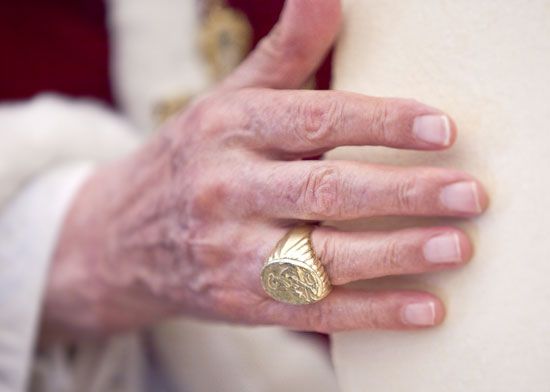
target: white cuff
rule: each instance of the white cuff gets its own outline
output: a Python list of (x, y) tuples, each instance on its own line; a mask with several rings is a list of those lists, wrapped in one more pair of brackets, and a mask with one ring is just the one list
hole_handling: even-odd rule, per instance
[(33, 355), (36, 331), (38, 327), (44, 285), (47, 275), (51, 255), (55, 248), (58, 234), (73, 197), (91, 171), (93, 165), (80, 163), (49, 171), (30, 183), (0, 211), (0, 390), (19, 391), (25, 390)]

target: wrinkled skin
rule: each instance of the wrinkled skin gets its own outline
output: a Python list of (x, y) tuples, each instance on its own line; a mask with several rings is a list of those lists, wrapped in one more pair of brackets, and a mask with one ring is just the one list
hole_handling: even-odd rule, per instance
[[(52, 265), (44, 303), (44, 334), (47, 338), (92, 336), (139, 328), (173, 316), (184, 315), (251, 324), (276, 324), (295, 329), (329, 332), (341, 330), (378, 328), (399, 329), (424, 328), (442, 323), (445, 308), (439, 299), (428, 292), (395, 290), (372, 292), (341, 287), (344, 283), (387, 275), (428, 272), (463, 265), (472, 255), (471, 245), (466, 235), (454, 227), (413, 228), (394, 232), (370, 232), (348, 233), (326, 226), (314, 229), (312, 242), (335, 287), (326, 299), (306, 307), (276, 303), (263, 292), (259, 278), (262, 265), (279, 238), (297, 221), (339, 220), (384, 215), (410, 215), (471, 217), (480, 214), (488, 204), (482, 185), (466, 173), (450, 169), (389, 167), (348, 161), (302, 161), (341, 145), (382, 145), (397, 148), (432, 150), (448, 148), (456, 139), (456, 126), (441, 111), (412, 100), (377, 98), (343, 92), (298, 90), (332, 45), (340, 24), (340, 6), (337, 0), (288, 1), (279, 24), (233, 75), (167, 122), (139, 151), (117, 163), (99, 168), (78, 192), (64, 225)], [(418, 118), (428, 115), (428, 120), (417, 122)]]

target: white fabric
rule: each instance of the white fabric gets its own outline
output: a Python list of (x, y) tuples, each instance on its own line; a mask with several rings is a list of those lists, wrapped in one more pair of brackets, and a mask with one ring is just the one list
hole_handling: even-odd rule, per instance
[(20, 192), (17, 197), (0, 212), (0, 390), (11, 391), (24, 391), (30, 364), (34, 354), (34, 342), (40, 312), (43, 288), (48, 269), (50, 256), (54, 249), (57, 234), (62, 224), (63, 218), (74, 193), (90, 171), (90, 165), (82, 164), (52, 171), (33, 182)]
[(180, 319), (157, 326), (152, 334), (152, 343), (156, 350), (156, 358), (174, 391), (209, 391), (264, 392), (297, 391), (336, 392), (338, 388), (327, 349), (317, 336), (310, 336), (288, 331), (279, 327), (254, 327), (229, 325), (221, 323), (212, 323), (195, 320)]
[(81, 160), (102, 161), (112, 159), (130, 151), (137, 146), (138, 140), (127, 122), (120, 116), (115, 114), (96, 102), (89, 100), (68, 100), (53, 94), (43, 94), (29, 101), (4, 104), (0, 106), (0, 208), (25, 182), (38, 173), (68, 161)]
[(161, 100), (187, 94), (191, 95), (203, 91), (211, 82), (207, 67), (197, 47), (199, 30), (199, 1), (193, 0), (108, 0), (112, 55), (112, 67), (117, 98), (119, 103), (132, 121), (143, 132), (147, 132), (154, 128), (155, 124), (153, 113), (154, 106)]
[(141, 333), (128, 333), (95, 341), (81, 342), (69, 349), (63, 345), (52, 346), (39, 354), (34, 360), (32, 380), (30, 391), (35, 392), (74, 392), (78, 391), (103, 392), (140, 392), (153, 391), (164, 392), (162, 379), (157, 380), (148, 358), (146, 341)]
[[(492, 197), (490, 209), (483, 218), (462, 223), (472, 237), (476, 248), (475, 259), (462, 270), (417, 277), (384, 279), (370, 284), (379, 287), (418, 287), (433, 290), (448, 304), (448, 320), (438, 329), (419, 332), (361, 332), (336, 334), (334, 346), (334, 358), (338, 377), (344, 391), (390, 392), (395, 391), (550, 391), (550, 335), (550, 244), (548, 230), (550, 219), (549, 133), (550, 115), (550, 0), (496, 2), (471, 0), (457, 1), (421, 0), (402, 2), (387, 0), (351, 0), (345, 2), (345, 28), (339, 43), (335, 64), (335, 88), (382, 96), (412, 97), (447, 111), (457, 120), (459, 140), (451, 151), (440, 153), (405, 152), (380, 148), (345, 148), (334, 152), (330, 158), (354, 158), (399, 165), (430, 165), (456, 167), (471, 171), (485, 183)], [(414, 224), (414, 220), (403, 221), (380, 219), (370, 225), (385, 227)], [(370, 227), (365, 221), (349, 225), (355, 228)], [(424, 224), (442, 223), (437, 221), (420, 221)]]

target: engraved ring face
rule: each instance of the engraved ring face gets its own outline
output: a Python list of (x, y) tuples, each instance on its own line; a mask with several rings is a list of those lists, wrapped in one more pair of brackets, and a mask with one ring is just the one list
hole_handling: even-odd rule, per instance
[(291, 229), (277, 244), (263, 267), (261, 274), (261, 282), (266, 293), (274, 299), (281, 302), (298, 305), (310, 304), (318, 301), (325, 297), (331, 290), (331, 285), (327, 274), (322, 264), (315, 254), (310, 240), (310, 236), (313, 226), (301, 225)]
[(295, 260), (284, 258), (278, 260), (274, 260), (264, 266), (262, 273), (262, 284), (266, 292), (273, 298), (279, 301), (292, 304), (308, 304), (316, 302), (323, 298), (327, 293), (324, 289), (325, 285), (318, 272), (312, 269), (308, 264)]

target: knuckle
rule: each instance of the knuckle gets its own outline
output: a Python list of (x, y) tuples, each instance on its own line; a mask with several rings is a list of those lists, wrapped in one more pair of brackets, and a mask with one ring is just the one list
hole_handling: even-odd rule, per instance
[(339, 197), (341, 193), (342, 185), (342, 181), (340, 171), (335, 166), (323, 165), (315, 168), (309, 172), (303, 185), (301, 191), (304, 207), (313, 214), (327, 218), (336, 217), (339, 212)]
[(344, 246), (338, 238), (336, 232), (328, 235), (323, 235), (323, 239), (319, 241), (319, 245), (315, 246), (316, 251), (322, 263), (326, 269), (331, 281), (335, 284), (347, 283), (350, 273), (354, 268), (353, 262), (348, 247)]
[(376, 101), (374, 108), (373, 115), (371, 120), (373, 132), (377, 134), (379, 141), (387, 140), (391, 137), (390, 128), (391, 130), (390, 123), (392, 115), (391, 113), (392, 99), (381, 99)]
[(258, 51), (259, 55), (263, 57), (263, 60), (270, 62), (275, 61), (279, 62), (280, 59), (293, 58), (297, 60), (301, 60), (305, 54), (301, 45), (292, 36), (288, 34), (288, 30), (284, 29), (281, 23), (277, 23), (266, 37), (261, 40), (258, 46), (259, 50)]
[(385, 98), (377, 101), (375, 108), (373, 119), (374, 130), (377, 132), (378, 137), (381, 142), (397, 145), (403, 145), (411, 136), (409, 131), (412, 126), (411, 121), (415, 116), (419, 103), (411, 99)]
[(299, 118), (301, 118), (303, 123), (304, 137), (308, 142), (322, 142), (327, 140), (335, 126), (343, 121), (343, 104), (336, 99), (331, 98), (326, 102), (322, 104), (316, 101), (309, 101), (299, 106)]
[(397, 186), (396, 199), (396, 208), (400, 211), (405, 211), (412, 212), (417, 211), (418, 207), (419, 193), (419, 181), (414, 175), (399, 182)]
[(186, 113), (184, 120), (186, 123), (186, 127), (189, 131), (202, 137), (206, 135), (218, 134), (227, 129), (228, 125), (232, 123), (239, 112), (229, 104), (231, 100), (223, 94), (210, 94), (192, 103)]
[(202, 216), (203, 215), (209, 216), (216, 206), (223, 202), (229, 202), (235, 194), (231, 180), (223, 178), (209, 181), (201, 181), (195, 184), (195, 185), (190, 193), (189, 206), (188, 210)]
[(394, 239), (390, 239), (386, 245), (381, 249), (380, 261), (384, 270), (383, 273), (398, 271), (400, 268), (402, 260), (402, 249), (398, 241)]
[(261, 40), (259, 46), (259, 53), (267, 60), (280, 58), (281, 56), (285, 54), (287, 46), (284, 38), (283, 31), (280, 24), (276, 24), (268, 36)]
[[(269, 100), (269, 97), (266, 91), (255, 89), (241, 89), (234, 97), (238, 104), (238, 109), (234, 110), (232, 114), (235, 128), (239, 130), (240, 136), (245, 139), (247, 144), (256, 145), (261, 145), (272, 138), (274, 133), (274, 127), (272, 117), (278, 104), (273, 104), (273, 100)], [(265, 101), (269, 101), (272, 106), (266, 106)]]
[(365, 313), (365, 317), (362, 321), (363, 327), (365, 329), (374, 330), (381, 329), (385, 329), (391, 325), (393, 325), (391, 321), (392, 317), (391, 313), (386, 309), (380, 306), (375, 306), (371, 305)]
[(336, 275), (334, 271), (338, 263), (334, 263), (337, 257), (336, 253), (337, 245), (336, 247), (334, 236), (327, 235), (329, 236), (324, 235), (319, 247), (316, 247), (317, 253), (319, 253), (319, 256), (325, 266), (329, 272), (331, 276)]

